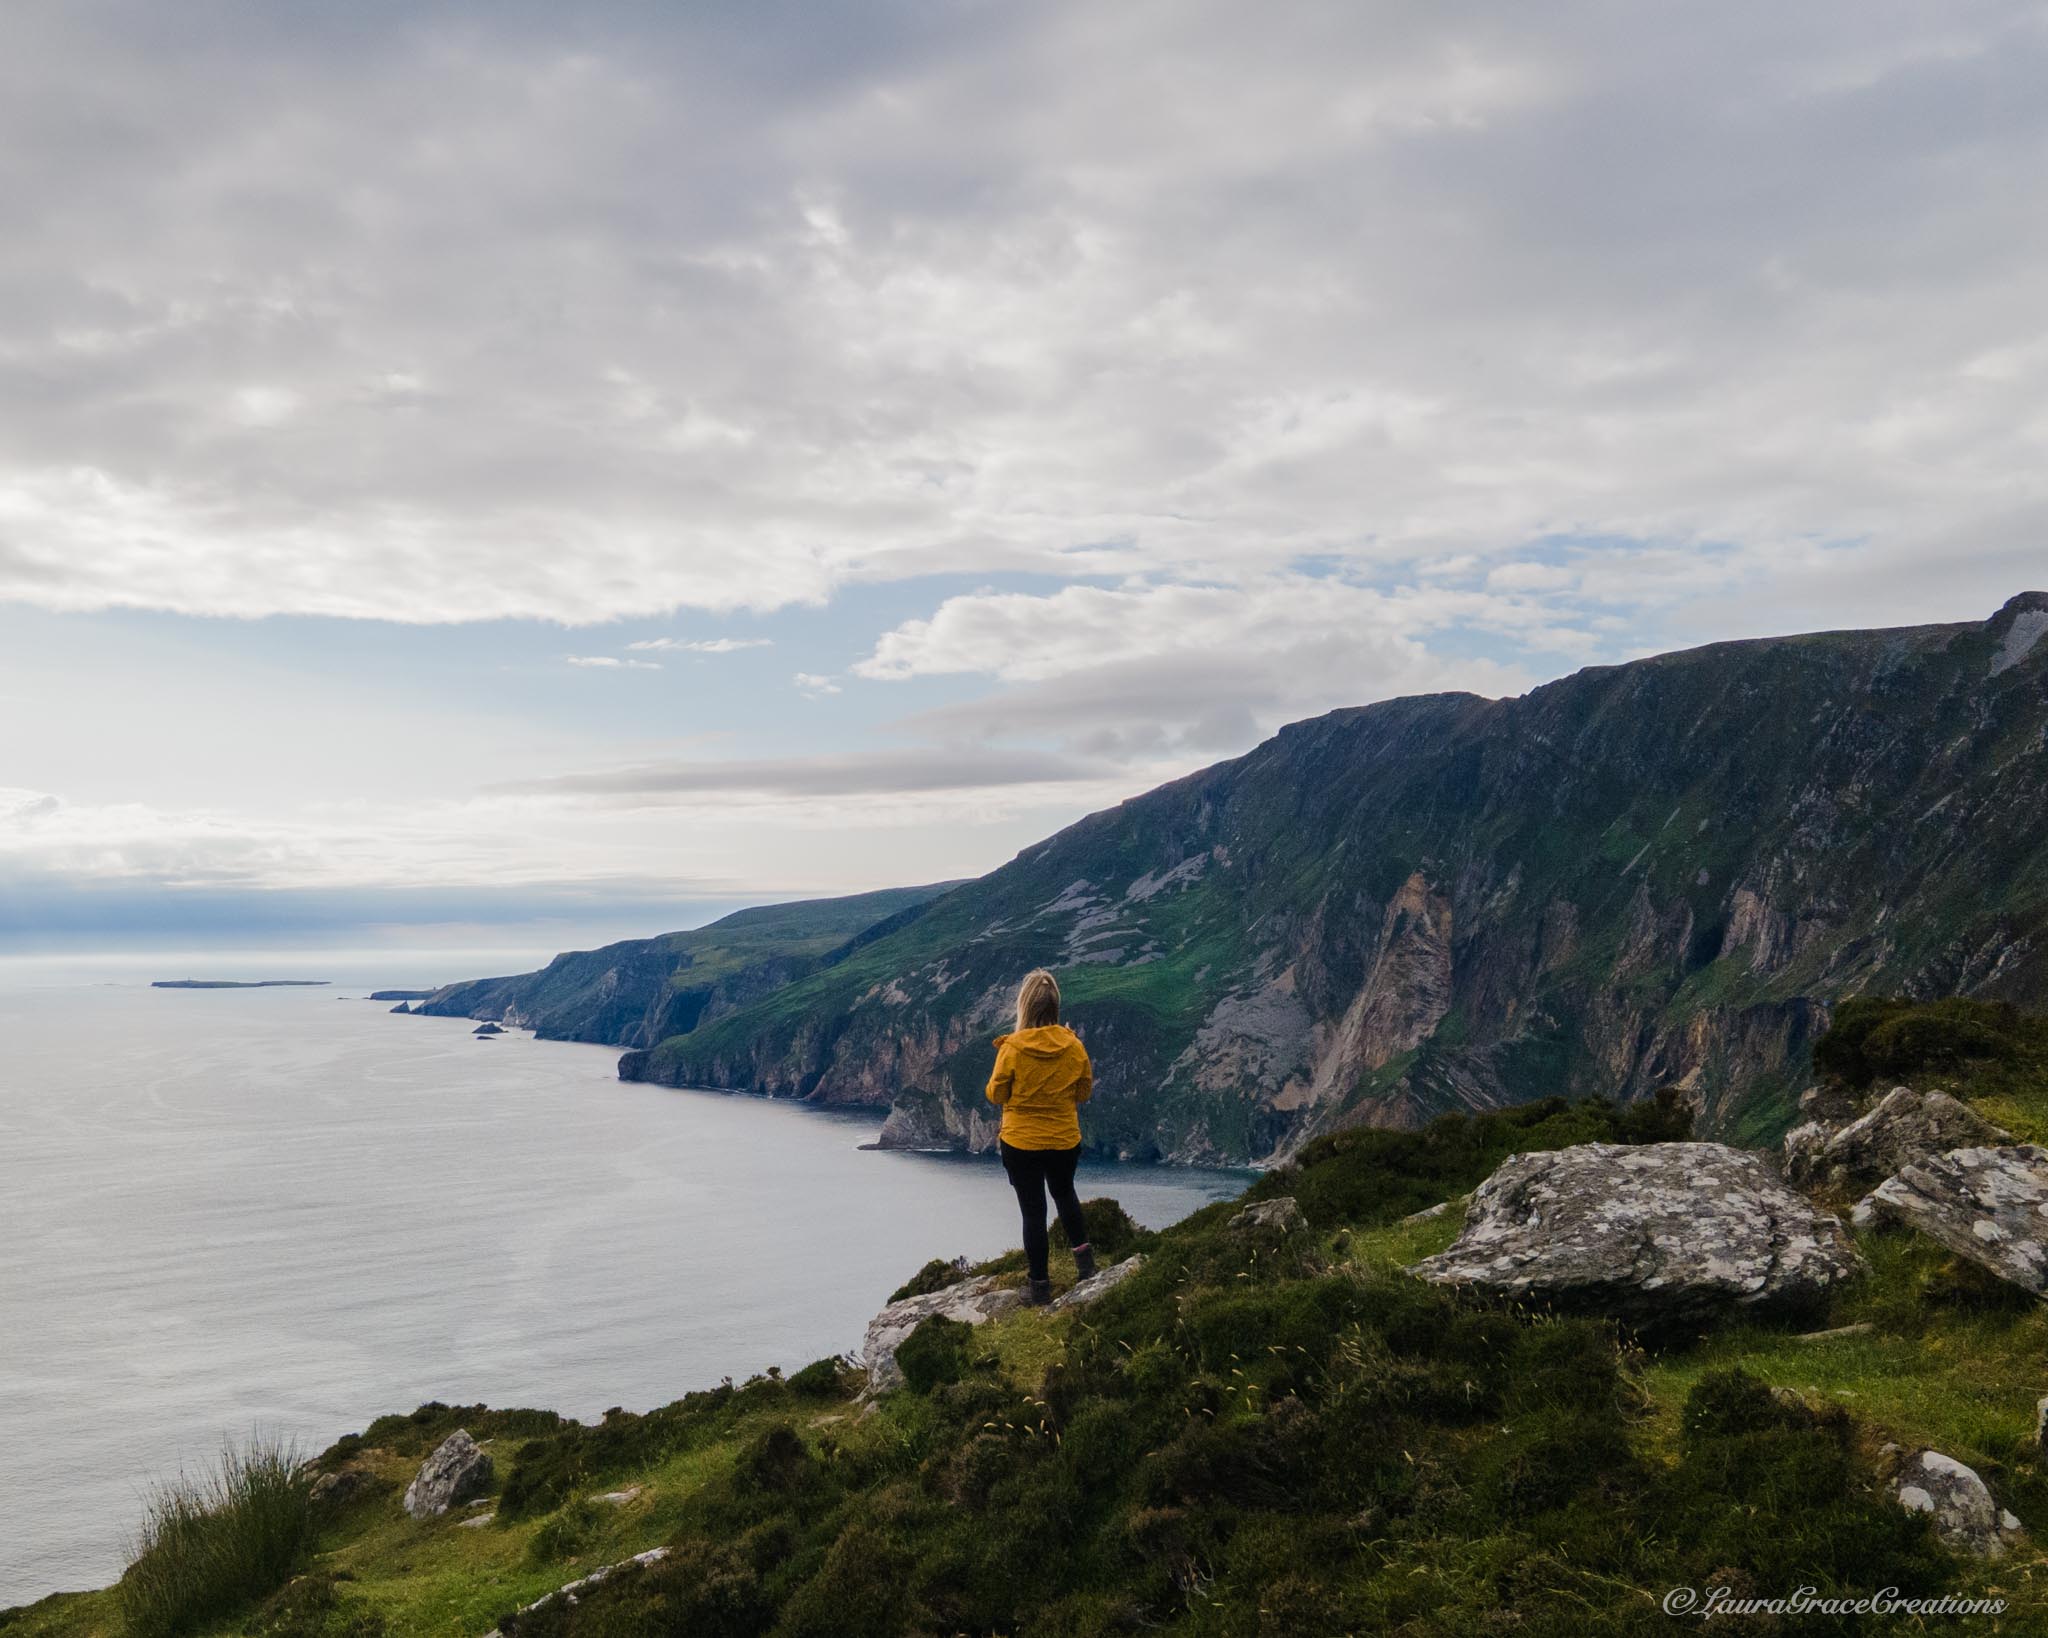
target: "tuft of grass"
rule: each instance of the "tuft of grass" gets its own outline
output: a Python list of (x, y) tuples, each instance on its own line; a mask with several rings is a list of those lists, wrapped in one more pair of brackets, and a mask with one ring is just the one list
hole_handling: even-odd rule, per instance
[(159, 1484), (149, 1497), (130, 1564), (117, 1588), (124, 1623), (132, 1638), (171, 1638), (238, 1611), (282, 1587), (307, 1545), (312, 1525), (309, 1476), (294, 1446), (258, 1438), (245, 1448), (226, 1447), (212, 1472)]

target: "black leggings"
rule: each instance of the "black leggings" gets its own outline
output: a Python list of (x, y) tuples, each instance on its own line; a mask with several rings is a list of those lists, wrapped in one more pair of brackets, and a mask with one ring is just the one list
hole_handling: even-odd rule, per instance
[(1046, 1197), (1049, 1193), (1073, 1248), (1087, 1245), (1089, 1232), (1073, 1185), (1080, 1146), (1062, 1150), (1019, 1149), (1001, 1141), (1000, 1149), (1003, 1165), (1021, 1207), (1023, 1240), (1031, 1279), (1042, 1280), (1048, 1278), (1048, 1241)]

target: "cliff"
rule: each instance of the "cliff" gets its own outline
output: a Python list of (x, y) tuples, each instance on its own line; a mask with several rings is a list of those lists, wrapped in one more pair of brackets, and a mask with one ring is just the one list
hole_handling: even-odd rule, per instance
[(627, 1046), (644, 1045), (694, 1029), (796, 980), (829, 967), (868, 934), (901, 926), (954, 884), (940, 884), (744, 909), (701, 928), (562, 954), (538, 972), (460, 982), (430, 992), (412, 1011), (423, 1014), (471, 1018), (531, 1028), (544, 1038)]
[(2048, 793), (2048, 593), (2027, 593), (1984, 622), (1736, 642), (1586, 671), (1512, 700), (1452, 694), (1394, 700), (1292, 725), (1252, 752), (1087, 818), (809, 972), (698, 1008), (614, 1006), (584, 1039), (663, 1039), (622, 1059), (623, 1077), (888, 1107), (884, 1144), (984, 1149), (994, 1142), (980, 1087), (1017, 976), (1035, 964), (1054, 966), (1099, 1069), (1090, 1141), (1125, 1157), (1236, 1161), (1284, 1156), (1315, 1135), (1362, 1124), (1401, 1126), (1556, 1094), (1636, 1097), (1673, 1082), (1688, 1090), (1710, 1134), (1767, 1140), (1786, 1126), (1812, 1041), (1838, 998), (1868, 991), (2048, 1000), (2048, 856), (2038, 824)]

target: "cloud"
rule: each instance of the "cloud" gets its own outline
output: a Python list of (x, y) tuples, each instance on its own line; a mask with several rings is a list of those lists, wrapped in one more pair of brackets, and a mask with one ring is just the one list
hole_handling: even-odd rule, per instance
[(719, 655), (751, 649), (772, 646), (772, 640), (767, 638), (686, 640), (663, 637), (632, 642), (626, 645), (629, 651), (678, 652)]
[(567, 664), (575, 667), (599, 669), (661, 670), (662, 666), (657, 662), (610, 656), (593, 656), (571, 655), (565, 657)]
[(1570, 651), (1589, 634), (1537, 603), (1454, 588), (1389, 593), (1328, 578), (1284, 574), (1237, 586), (1148, 585), (1068, 586), (1048, 595), (981, 593), (947, 599), (930, 618), (908, 621), (880, 637), (872, 654), (852, 668), (861, 677), (890, 681), (945, 674), (984, 674), (1014, 685), (990, 697), (925, 710), (898, 726), (943, 740), (1050, 739), (1094, 755), (1144, 757), (1240, 751), (1285, 721), (1401, 693), (1462, 689), (1493, 695), (1521, 692), (1533, 679), (1522, 670), (1483, 658), (1440, 658), (1424, 640), (1455, 624), (1511, 630), (1526, 644)]
[(693, 762), (659, 761), (591, 772), (563, 774), (502, 786), (505, 794), (583, 799), (614, 805), (655, 804), (692, 799), (738, 797), (809, 803), (817, 799), (1000, 790), (1011, 787), (1090, 785), (1123, 778), (1120, 768), (1072, 755), (991, 748), (964, 753), (956, 748), (921, 748), (802, 757)]
[(809, 697), (815, 698), (842, 693), (842, 685), (830, 676), (798, 671), (793, 677), (794, 685)]
[(2047, 31), (2025, 0), (1952, 8), (1729, 4), (1674, 20), (1660, 9), (1278, 5), (877, 6), (827, 21), (784, 0), (751, 7), (216, 8), (173, 29), (162, 6), (17, 5), (0, 87), (0, 208), (11, 223), (0, 331), (0, 596), (61, 609), (140, 607), (243, 616), (288, 612), (434, 622), (816, 605), (853, 582), (1006, 571), (1234, 586), (1316, 558), (1380, 579), (1447, 557), (1499, 564), (1557, 537), (1732, 550), (1773, 608), (1774, 563), (1838, 545), (1854, 594), (1896, 616), (1994, 606), (2048, 523), (2048, 326), (2038, 282), (2048, 234), (2032, 185), (2048, 158)]

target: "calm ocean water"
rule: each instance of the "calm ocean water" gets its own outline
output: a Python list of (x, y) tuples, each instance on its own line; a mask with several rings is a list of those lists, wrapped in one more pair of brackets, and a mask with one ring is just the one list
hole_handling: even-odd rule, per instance
[[(207, 1461), (225, 1438), (282, 1432), (312, 1451), (375, 1417), (429, 1400), (551, 1407), (578, 1416), (665, 1403), (692, 1388), (857, 1347), (865, 1322), (893, 1288), (933, 1254), (990, 1255), (1016, 1242), (1014, 1207), (998, 1167), (986, 1161), (864, 1152), (880, 1114), (833, 1115), (760, 1100), (619, 1084), (612, 1050), (507, 1037), (478, 1041), (465, 1021), (391, 1017), (363, 991), (490, 968), (293, 961), (208, 963), (203, 977), (334, 976), (333, 988), (196, 992), (154, 991), (139, 979), (187, 976), (158, 962), (112, 983), (88, 966), (11, 962), (0, 968), (0, 1607), (115, 1578), (149, 1478)], [(1155, 1227), (1244, 1186), (1244, 1174), (1085, 1166), (1083, 1194), (1111, 1194)]]

